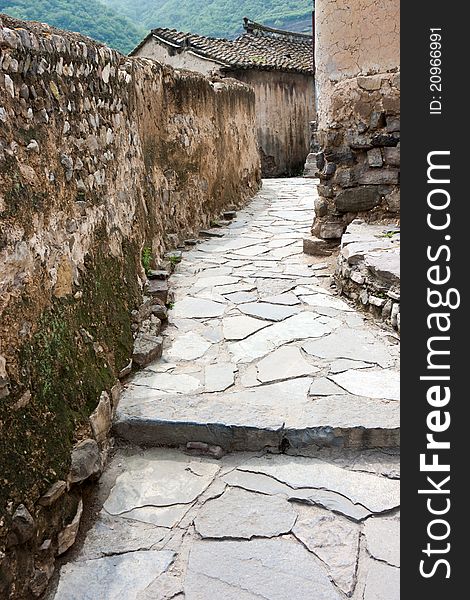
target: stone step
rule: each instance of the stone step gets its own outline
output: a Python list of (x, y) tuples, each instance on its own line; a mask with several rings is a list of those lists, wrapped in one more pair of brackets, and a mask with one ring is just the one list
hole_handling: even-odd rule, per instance
[(201, 442), (222, 447), (226, 451), (257, 451), (269, 447), (281, 449), (292, 448), (298, 449), (312, 446), (362, 449), (385, 448), (397, 448), (400, 442), (399, 402), (367, 398), (346, 394), (313, 397), (308, 395), (311, 378), (299, 378), (294, 380), (236, 392), (169, 395), (142, 385), (129, 385), (124, 392), (118, 408), (114, 424), (114, 435), (135, 444), (176, 447), (191, 442)]

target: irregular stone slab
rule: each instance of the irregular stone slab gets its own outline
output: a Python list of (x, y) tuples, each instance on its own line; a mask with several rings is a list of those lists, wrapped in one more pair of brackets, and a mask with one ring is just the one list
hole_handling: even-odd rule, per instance
[(399, 443), (399, 406), (397, 402), (382, 401), (352, 396), (348, 394), (314, 398), (307, 396), (312, 378), (299, 378), (288, 381), (250, 388), (237, 392), (218, 394), (201, 394), (191, 397), (162, 395), (156, 403), (155, 395), (147, 394), (138, 399), (123, 393), (114, 426), (114, 433), (134, 443), (143, 444), (185, 444), (189, 441), (198, 441), (220, 446), (226, 451), (243, 450), (260, 450), (267, 446), (279, 446), (284, 439), (294, 448), (301, 448), (313, 445), (328, 446), (341, 446), (357, 448), (396, 447)]
[(389, 348), (371, 333), (364, 329), (356, 329), (342, 328), (341, 330), (333, 333), (320, 340), (314, 340), (303, 343), (302, 347), (307, 353), (321, 358), (330, 359), (347, 358), (377, 364), (383, 367), (387, 367), (394, 363), (393, 358)]
[(372, 512), (359, 504), (355, 504), (347, 498), (340, 494), (331, 491), (319, 489), (315, 490), (304, 488), (292, 492), (290, 496), (290, 501), (320, 507), (332, 512), (343, 515), (354, 521), (360, 522), (371, 516)]
[(159, 373), (152, 372), (139, 372), (133, 380), (133, 385), (139, 385), (143, 386), (166, 393), (172, 394), (179, 393), (189, 393), (194, 392), (201, 387), (200, 381), (196, 378), (189, 375), (163, 372)]
[(340, 325), (341, 322), (333, 323), (329, 326), (322, 323), (318, 320), (317, 316), (309, 312), (303, 312), (286, 319), (286, 320), (280, 323), (276, 323), (267, 329), (256, 333), (246, 340), (229, 345), (229, 350), (236, 362), (250, 362), (255, 359), (263, 356), (282, 345), (297, 340), (320, 337), (331, 332), (335, 327)]
[(318, 508), (298, 505), (296, 509), (298, 514), (298, 518), (293, 529), (294, 535), (303, 542), (308, 549), (319, 557), (327, 567), (329, 573), (336, 584), (348, 596), (354, 589), (359, 546), (359, 526), (344, 518)]
[(242, 340), (256, 332), (270, 325), (270, 323), (266, 323), (258, 319), (247, 316), (236, 316), (232, 317), (227, 317), (223, 319), (223, 333), (226, 340)]
[(211, 343), (197, 333), (187, 332), (177, 338), (167, 352), (168, 357), (173, 360), (177, 359), (184, 360), (193, 360), (200, 357), (211, 347)]
[[(119, 518), (127, 519), (131, 522), (138, 521), (142, 523), (154, 525), (159, 528), (173, 528), (183, 519), (188, 510), (190, 505), (178, 504), (166, 507), (147, 507), (137, 508), (120, 514)], [(101, 511), (106, 515), (108, 514), (104, 511)]]
[(222, 276), (231, 275), (233, 270), (232, 267), (226, 266), (216, 267), (215, 268), (209, 267), (202, 270), (198, 273), (198, 279), (209, 277)]
[(146, 523), (136, 522), (121, 518), (110, 517), (102, 513), (87, 534), (84, 544), (76, 560), (86, 560), (141, 550), (149, 550), (164, 539), (168, 532), (166, 528), (159, 527)]
[(363, 600), (400, 600), (400, 570), (387, 564), (370, 559), (364, 569), (366, 576), (366, 581), (363, 596)]
[(242, 282), (234, 285), (217, 286), (212, 290), (219, 294), (224, 296), (227, 294), (242, 292), (250, 292), (255, 289), (255, 285), (251, 283)]
[(233, 255), (237, 256), (252, 257), (261, 255), (269, 251), (269, 249), (262, 245), (257, 245), (243, 248), (233, 251)]
[(261, 382), (267, 382), (304, 376), (309, 375), (319, 370), (318, 368), (311, 365), (304, 359), (299, 349), (293, 346), (284, 346), (271, 353), (263, 359), (257, 364), (258, 378)]
[(205, 503), (199, 511), (195, 520), (196, 531), (204, 538), (233, 538), (250, 540), (254, 537), (275, 537), (290, 532), (297, 518), (297, 514), (287, 500), (277, 496), (269, 496), (238, 489), (229, 489), (220, 497)]
[(142, 591), (159, 575), (165, 572), (174, 560), (174, 553), (167, 550), (159, 551), (140, 551), (114, 556), (90, 560), (73, 562), (61, 567), (58, 589), (54, 597), (58, 600), (115, 600), (123, 597), (127, 600), (136, 600), (138, 593)]
[(239, 310), (248, 315), (271, 321), (281, 321), (297, 313), (299, 309), (276, 304), (271, 304), (264, 302), (252, 303), (242, 304), (238, 306)]
[(242, 488), (248, 491), (259, 492), (260, 494), (275, 495), (284, 495), (287, 499), (296, 492), (292, 488), (266, 475), (257, 473), (253, 473), (246, 471), (241, 471), (237, 469), (231, 471), (223, 476), (223, 481), (230, 486)]
[(369, 368), (374, 365), (370, 363), (361, 362), (349, 359), (339, 359), (332, 362), (330, 366), (330, 373), (340, 373), (346, 371), (350, 369), (360, 369)]
[(323, 293), (318, 293), (316, 294), (310, 294), (305, 296), (301, 296), (300, 299), (307, 304), (312, 306), (316, 306), (330, 308), (341, 311), (350, 312), (355, 310), (345, 302), (337, 297), (328, 295)]
[(205, 368), (205, 392), (216, 392), (223, 391), (230, 387), (234, 384), (234, 378), (236, 370), (236, 367), (230, 363), (218, 363), (220, 364), (207, 365)]
[(374, 558), (396, 567), (400, 567), (400, 525), (399, 520), (395, 517), (375, 517), (367, 520), (364, 527), (364, 531), (366, 538), (368, 552)]
[(270, 457), (255, 458), (239, 466), (240, 470), (266, 474), (294, 488), (300, 488), (313, 487), (332, 491), (343, 495), (355, 504), (359, 504), (373, 512), (383, 512), (399, 506), (400, 498), (398, 481), (377, 476), (373, 474), (353, 471), (313, 458), (291, 457), (287, 461), (284, 456), (274, 455)]
[(207, 600), (207, 598), (222, 598), (226, 600), (254, 600), (258, 598), (265, 598), (271, 600), (285, 600), (289, 598), (324, 600), (340, 600), (341, 596), (329, 579), (324, 569), (310, 553), (300, 543), (288, 538), (260, 539), (248, 541), (197, 541), (191, 550), (184, 588), (186, 600)]
[(344, 515), (358, 522), (370, 516), (371, 512), (359, 505), (355, 505), (345, 497), (330, 491), (307, 488), (294, 489), (287, 485), (267, 475), (245, 471), (241, 471), (237, 469), (223, 476), (224, 482), (231, 486), (270, 495), (282, 495), (292, 501), (312, 505), (317, 505), (324, 508)]
[(191, 318), (204, 318), (217, 317), (222, 315), (225, 309), (225, 305), (207, 299), (190, 297), (187, 297), (182, 300), (177, 302), (173, 310), (174, 317)]
[(253, 302), (257, 300), (257, 296), (255, 294), (248, 292), (236, 292), (229, 294), (225, 294), (226, 299), (235, 304), (240, 304), (244, 303)]
[(346, 394), (345, 390), (344, 390), (327, 378), (323, 377), (314, 380), (310, 388), (309, 393), (312, 396), (325, 396), (341, 394)]
[(210, 276), (200, 277), (195, 281), (194, 286), (195, 289), (210, 288), (217, 286), (231, 285), (239, 283), (239, 279), (240, 278), (226, 275), (208, 277)]
[[(287, 429), (292, 428), (300, 431), (304, 430), (307, 436), (306, 424), (313, 423), (323, 428), (324, 438), (322, 445), (328, 442), (328, 431), (338, 429), (342, 430), (343, 442), (346, 442), (348, 436), (351, 436), (347, 445), (355, 448), (394, 447), (398, 446), (400, 421), (399, 414), (399, 403), (382, 400), (372, 399), (345, 394), (322, 397), (312, 398), (303, 408), (303, 412), (291, 413), (285, 423)], [(378, 436), (375, 441), (375, 445), (362, 445), (360, 432), (361, 428), (368, 431), (367, 435), (380, 434), (380, 429), (385, 437)], [(393, 444), (387, 441), (389, 434), (397, 441)], [(288, 431), (291, 441), (295, 442), (295, 435)], [(307, 445), (308, 438), (300, 445)], [(335, 441), (341, 445), (340, 440)]]
[(138, 593), (136, 600), (183, 600), (183, 583), (181, 578), (168, 572), (161, 575), (144, 590)]
[(387, 369), (380, 370), (350, 370), (334, 375), (329, 376), (332, 380), (352, 394), (366, 397), (393, 400), (400, 400), (400, 379), (399, 372)]
[(270, 296), (262, 299), (264, 303), (265, 302), (273, 304), (277, 304), (281, 305), (292, 306), (300, 304), (300, 302), (296, 295), (291, 292), (287, 292), (287, 293)]
[(219, 469), (217, 465), (211, 463), (194, 460), (179, 453), (169, 451), (164, 453), (153, 450), (147, 450), (140, 456), (122, 457), (122, 461), (125, 467), (125, 471), (119, 475), (111, 492), (103, 507), (109, 514), (118, 515), (136, 508), (152, 506), (166, 506), (191, 503), (208, 486)]

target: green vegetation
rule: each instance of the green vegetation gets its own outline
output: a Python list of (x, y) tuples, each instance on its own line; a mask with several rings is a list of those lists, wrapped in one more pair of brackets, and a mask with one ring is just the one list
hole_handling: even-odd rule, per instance
[(56, 27), (72, 31), (76, 31), (102, 42), (124, 53), (129, 53), (143, 38), (150, 29), (157, 27), (166, 27), (218, 37), (233, 38), (243, 32), (243, 17), (245, 16), (270, 26), (298, 31), (311, 31), (312, 0), (50, 0), (0, 0), (0, 11), (17, 18), (46, 22)]
[(133, 22), (125, 16), (119, 14), (112, 8), (106, 6), (98, 0), (0, 0), (0, 13), (4, 13), (16, 18), (46, 22), (51, 25), (63, 29), (79, 32), (118, 50), (126, 54), (131, 51), (144, 36), (146, 30), (139, 25), (140, 21)]
[(148, 274), (151, 269), (151, 265), (153, 258), (152, 251), (150, 247), (144, 247), (142, 251), (141, 262), (146, 274), (148, 275)]
[(297, 31), (311, 31), (311, 20), (312, 0), (101, 0), (133, 20), (142, 24), (148, 29), (156, 27), (167, 27), (211, 36), (233, 38), (243, 31), (243, 17), (247, 16), (251, 19), (274, 27), (290, 29)]

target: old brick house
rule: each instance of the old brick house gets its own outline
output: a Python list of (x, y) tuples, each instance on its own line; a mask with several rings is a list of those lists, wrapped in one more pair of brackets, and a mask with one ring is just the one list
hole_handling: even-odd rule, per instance
[(301, 171), (309, 150), (309, 123), (314, 117), (314, 95), (312, 37), (307, 34), (294, 33), (265, 27), (245, 18), (245, 33), (234, 40), (219, 39), (162, 28), (154, 29), (131, 54), (154, 59), (177, 68), (193, 70), (210, 76), (232, 77), (251, 85), (255, 89), (258, 135), (264, 176), (294, 175)]

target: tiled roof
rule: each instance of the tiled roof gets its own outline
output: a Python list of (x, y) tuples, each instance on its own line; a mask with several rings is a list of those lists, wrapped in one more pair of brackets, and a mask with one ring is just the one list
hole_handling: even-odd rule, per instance
[(215, 38), (177, 31), (173, 29), (159, 28), (154, 29), (147, 37), (131, 54), (135, 53), (151, 36), (170, 46), (190, 51), (199, 56), (216, 61), (224, 68), (276, 70), (292, 72), (313, 73), (313, 60), (312, 37), (306, 34), (301, 34), (272, 29), (245, 19), (245, 28), (247, 32), (234, 40)]

